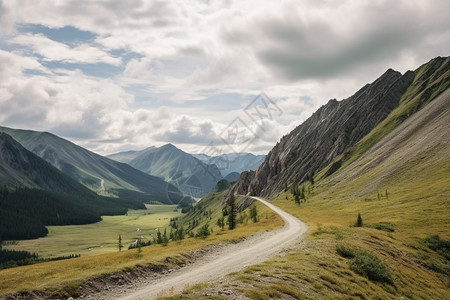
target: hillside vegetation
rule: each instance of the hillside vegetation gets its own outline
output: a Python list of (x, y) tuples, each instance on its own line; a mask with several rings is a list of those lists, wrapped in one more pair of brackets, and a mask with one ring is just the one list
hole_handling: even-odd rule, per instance
[[(237, 274), (233, 274), (221, 284), (211, 284), (186, 291), (180, 299), (206, 299), (205, 294), (218, 295), (224, 290), (231, 290), (238, 295), (243, 295), (251, 299), (289, 298), (308, 299), (446, 299), (450, 291), (450, 212), (449, 208), (450, 190), (450, 127), (450, 92), (448, 88), (449, 60), (438, 58), (416, 70), (413, 84), (405, 91), (398, 106), (358, 144), (348, 152), (341, 165), (329, 173), (330, 167), (344, 157), (338, 157), (310, 180), (289, 185), (272, 202), (309, 224), (309, 237), (295, 249), (288, 254), (248, 268)], [(297, 191), (304, 191), (302, 198), (296, 201)]]
[(60, 171), (34, 154), (25, 149), (7, 134), (0, 133), (0, 240), (17, 239), (27, 239), (45, 236), (48, 232), (44, 225), (86, 224), (100, 221), (102, 215), (126, 214), (127, 208), (145, 208), (141, 202), (99, 196)]
[[(151, 269), (163, 270), (176, 267), (181, 264), (185, 264), (189, 260), (195, 259), (195, 251), (215, 244), (235, 242), (255, 232), (274, 229), (282, 225), (281, 218), (263, 205), (256, 203), (259, 218), (259, 222), (253, 222), (250, 218), (250, 208), (238, 214), (237, 227), (230, 231), (226, 225), (223, 230), (217, 223), (217, 219), (222, 216), (223, 203), (229, 184), (222, 181), (201, 202), (201, 207), (192, 210), (183, 217), (177, 218), (175, 214), (171, 218), (177, 219), (177, 225), (188, 229), (195, 219), (196, 225), (190, 230), (195, 236), (186, 235), (185, 239), (176, 241), (169, 241), (167, 245), (159, 244), (153, 244), (142, 248), (140, 254), (137, 249), (119, 251), (112, 253), (107, 253), (99, 255), (83, 256), (64, 261), (55, 261), (3, 270), (0, 270), (0, 296), (20, 292), (29, 296), (26, 292), (39, 291), (50, 297), (67, 297), (80, 295), (79, 286), (89, 280), (97, 278), (113, 273), (124, 271), (130, 271), (147, 266)], [(133, 214), (128, 217), (109, 217), (105, 218), (107, 222), (117, 222), (119, 218), (129, 223), (136, 218)], [(207, 223), (210, 235), (204, 237), (195, 237)], [(159, 221), (166, 224), (166, 230), (170, 232), (170, 223), (168, 219)], [(118, 234), (119, 226), (113, 226), (114, 238)], [(98, 234), (110, 234), (105, 226)], [(95, 240), (95, 236), (86, 238), (91, 242)], [(245, 213), (248, 218), (241, 220)], [(125, 238), (124, 245), (130, 240)], [(65, 242), (61, 238), (58, 243)], [(150, 231), (144, 228), (144, 232)], [(62, 228), (61, 230), (71, 230)]]
[[(77, 286), (89, 277), (122, 270), (127, 267), (178, 260), (184, 262), (187, 251), (223, 241), (233, 241), (256, 231), (276, 228), (282, 221), (266, 208), (252, 204), (245, 196), (236, 196), (236, 202), (230, 201), (230, 192), (273, 194), (273, 203), (307, 223), (309, 227), (308, 237), (276, 258), (229, 275), (219, 282), (213, 281), (186, 289), (182, 295), (176, 295), (168, 299), (250, 298), (250, 299), (446, 299), (450, 293), (450, 166), (450, 95), (449, 82), (450, 66), (448, 58), (436, 58), (413, 72), (408, 72), (403, 75), (391, 70), (344, 101), (331, 101), (281, 141), (268, 156), (257, 172), (243, 173), (234, 187), (221, 180), (218, 185), (184, 216), (170, 222), (172, 229), (183, 227), (187, 234), (185, 239), (142, 248), (142, 252), (128, 251), (91, 257), (83, 257), (64, 262), (55, 262), (0, 271), (0, 295), (34, 288), (57, 290), (56, 294), (77, 295)], [(235, 214), (236, 228), (231, 230), (230, 222), (224, 223), (229, 217), (232, 210)], [(258, 212), (257, 223), (249, 217), (254, 206)]]

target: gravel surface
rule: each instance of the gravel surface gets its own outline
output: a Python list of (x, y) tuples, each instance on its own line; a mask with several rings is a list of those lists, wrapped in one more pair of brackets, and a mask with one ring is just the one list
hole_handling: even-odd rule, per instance
[(85, 295), (83, 299), (154, 299), (161, 296), (166, 296), (179, 293), (187, 287), (200, 283), (207, 282), (205, 283), (217, 282), (227, 274), (231, 272), (239, 271), (248, 266), (262, 262), (279, 253), (285, 248), (299, 241), (307, 229), (306, 225), (293, 216), (264, 200), (257, 197), (252, 197), (266, 205), (280, 215), (286, 224), (281, 228), (276, 230), (259, 233), (252, 236), (239, 243), (223, 245), (207, 252), (204, 257), (187, 266), (167, 272), (159, 277), (151, 276), (147, 279), (139, 280), (137, 283), (125, 286), (113, 286), (102, 292), (94, 295)]

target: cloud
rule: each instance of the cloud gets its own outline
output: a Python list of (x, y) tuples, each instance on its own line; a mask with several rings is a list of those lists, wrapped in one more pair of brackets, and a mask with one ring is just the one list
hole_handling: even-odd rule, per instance
[(284, 2), (275, 14), (256, 14), (246, 21), (246, 27), (239, 23), (223, 32), (222, 37), (228, 43), (237, 48), (249, 47), (262, 64), (276, 76), (280, 76), (289, 81), (317, 78), (330, 78), (347, 74), (354, 69), (360, 72), (367, 66), (394, 61), (405, 52), (413, 48), (423, 48), (433, 31), (437, 35), (450, 31), (442, 27), (442, 23), (450, 24), (442, 12), (450, 8), (448, 2), (442, 1), (435, 3), (420, 4), (413, 1), (391, 1), (365, 2), (341, 1), (337, 4), (326, 6), (306, 1), (307, 5), (300, 5), (296, 2)]
[(185, 144), (206, 145), (212, 142), (217, 142), (218, 139), (217, 134), (217, 130), (212, 122), (207, 120), (200, 120), (184, 115), (171, 120), (168, 124), (165, 124), (166, 130), (157, 134), (154, 138), (167, 141), (171, 143), (181, 144)]
[[(52, 131), (101, 153), (113, 152), (124, 147), (139, 148), (171, 142), (193, 150), (213, 141), (220, 143), (220, 134), (238, 116), (259, 136), (248, 149), (264, 152), (269, 150), (278, 139), (298, 125), (331, 98), (341, 99), (350, 96), (363, 85), (374, 80), (390, 67), (405, 72), (438, 55), (448, 55), (448, 43), (450, 39), (449, 2), (444, 0), (427, 1), (324, 1), (302, 0), (258, 1), (152, 1), (136, 0), (88, 1), (81, 6), (78, 1), (0, 1), (0, 121), (4, 125)], [(260, 129), (242, 110), (262, 90), (278, 103), (284, 115), (269, 121), (267, 130)], [(82, 30), (75, 42), (52, 36), (49, 31), (62, 35)]]
[(114, 57), (98, 48), (85, 44), (80, 45), (72, 48), (62, 43), (57, 42), (50, 39), (41, 34), (23, 34), (25, 35), (20, 35), (10, 40), (11, 43), (31, 47), (35, 53), (42, 57), (44, 61), (54, 61), (68, 63), (82, 63), (89, 64), (104, 63), (118, 66), (122, 63), (121, 58)]

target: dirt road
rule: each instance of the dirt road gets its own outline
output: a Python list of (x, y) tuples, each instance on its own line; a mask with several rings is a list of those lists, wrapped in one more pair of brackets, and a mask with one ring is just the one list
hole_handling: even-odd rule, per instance
[(227, 246), (221, 249), (220, 253), (214, 253), (207, 255), (200, 261), (196, 262), (188, 267), (182, 268), (137, 290), (120, 291), (126, 294), (120, 294), (108, 295), (118, 299), (154, 299), (158, 296), (181, 292), (185, 288), (201, 282), (210, 282), (219, 279), (228, 273), (238, 271), (247, 266), (261, 262), (277, 254), (284, 248), (298, 241), (307, 229), (306, 225), (293, 216), (264, 200), (257, 197), (252, 197), (266, 205), (280, 215), (285, 222), (285, 224), (281, 229), (257, 235), (240, 243)]

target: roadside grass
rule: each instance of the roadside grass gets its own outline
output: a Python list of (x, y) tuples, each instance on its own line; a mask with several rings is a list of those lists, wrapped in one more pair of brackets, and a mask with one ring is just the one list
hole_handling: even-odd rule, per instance
[[(307, 200), (299, 205), (295, 203), (294, 198), (289, 191), (281, 194), (271, 202), (309, 224), (308, 234), (305, 239), (298, 247), (288, 253), (230, 275), (228, 282), (216, 285), (215, 290), (232, 289), (251, 299), (284, 298), (308, 299), (398, 299), (402, 297), (406, 299), (446, 299), (450, 291), (449, 262), (446, 257), (450, 238), (450, 167), (450, 156), (438, 158), (431, 152), (428, 157), (423, 157), (420, 163), (411, 162), (393, 177), (386, 177), (378, 191), (367, 189), (367, 185), (384, 167), (369, 170), (361, 176), (341, 185), (332, 181), (333, 177), (317, 182), (314, 187), (306, 182)], [(376, 271), (381, 264), (391, 280), (381, 281), (372, 280), (351, 269), (352, 261), (351, 254), (347, 259), (338, 253), (337, 246), (369, 253), (368, 258), (364, 258), (361, 264), (373, 266)], [(359, 212), (362, 216), (364, 227), (353, 227)], [(288, 285), (286, 292), (274, 287), (279, 284)], [(203, 291), (192, 293), (200, 299), (205, 299)], [(295, 297), (288, 292), (291, 288), (298, 293)], [(378, 192), (383, 195), (378, 199)]]
[[(182, 263), (184, 258), (180, 255), (196, 249), (204, 248), (211, 244), (224, 243), (235, 241), (256, 232), (278, 228), (283, 224), (281, 218), (262, 204), (257, 204), (261, 215), (264, 215), (258, 223), (238, 224), (236, 229), (231, 231), (227, 229), (223, 231), (216, 225), (212, 225), (213, 231), (211, 235), (205, 239), (187, 238), (181, 241), (171, 242), (166, 246), (154, 245), (143, 247), (141, 255), (137, 255), (137, 250), (125, 250), (118, 252), (87, 256), (61, 261), (57, 261), (7, 269), (0, 271), (0, 296), (23, 291), (49, 291), (57, 295), (70, 296), (77, 291), (78, 286), (89, 279), (123, 270), (127, 268), (132, 268), (139, 265), (143, 266), (151, 264), (173, 267), (167, 258), (171, 257)], [(165, 221), (168, 226), (168, 220)]]
[[(365, 183), (380, 170), (374, 169), (347, 184), (331, 190), (326, 182), (311, 192), (306, 202), (299, 205), (295, 204), (292, 195), (283, 193), (273, 203), (298, 217), (309, 225), (309, 236), (303, 249), (265, 263), (260, 271), (245, 273), (247, 284), (258, 287), (265, 278), (262, 285), (266, 287), (282, 278), (294, 288), (306, 294), (308, 299), (351, 297), (365, 299), (379, 298), (386, 299), (397, 299), (400, 295), (406, 298), (443, 299), (450, 293), (448, 266), (443, 254), (426, 247), (426, 241), (447, 247), (450, 236), (450, 178), (449, 169), (442, 166), (450, 166), (450, 157), (434, 162), (425, 158), (426, 170), (422, 169), (423, 165), (409, 166), (394, 179), (386, 181), (382, 191), (388, 190), (388, 197), (382, 197), (378, 200), (377, 192), (367, 195), (356, 196)], [(353, 271), (348, 261), (336, 252), (336, 246), (339, 242), (372, 254), (380, 260), (392, 277), (392, 284), (373, 281)], [(358, 213), (362, 216), (363, 221), (368, 227), (357, 228), (351, 226), (356, 220)], [(378, 230), (379, 224), (387, 228), (396, 230)], [(242, 290), (246, 295), (251, 288), (246, 288)], [(437, 243), (434, 235), (441, 237)]]
[(2, 248), (7, 249), (24, 250), (34, 253), (38, 253), (41, 258), (48, 258), (73, 254), (79, 254), (83, 256), (107, 253), (118, 251), (118, 236), (121, 235), (124, 249), (127, 249), (130, 244), (139, 238), (147, 240), (155, 235), (155, 229), (167, 226), (171, 218), (182, 216), (180, 210), (176, 210), (176, 205), (152, 205), (146, 204), (147, 210), (129, 210), (127, 215), (113, 216), (103, 216), (101, 222), (84, 225), (48, 226), (49, 234), (45, 237), (37, 239), (16, 241), (9, 243)]

